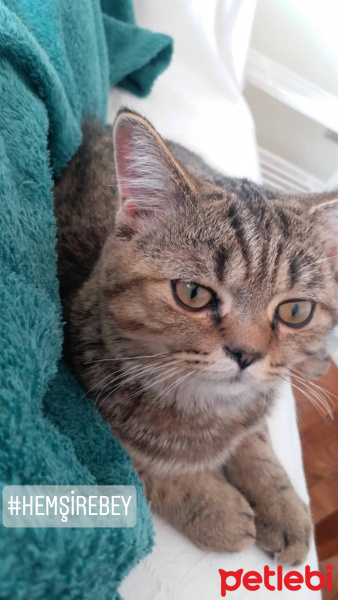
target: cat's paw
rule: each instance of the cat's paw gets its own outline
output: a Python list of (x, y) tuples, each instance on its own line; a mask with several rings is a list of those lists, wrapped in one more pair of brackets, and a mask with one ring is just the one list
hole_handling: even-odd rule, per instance
[(205, 550), (220, 552), (239, 552), (251, 546), (256, 540), (255, 516), (253, 511), (242, 494), (230, 485), (224, 484), (220, 486), (220, 493), (210, 496), (208, 503), (191, 508), (184, 523), (182, 523), (182, 530), (196, 545)]
[(290, 488), (289, 490), (275, 494), (258, 502), (254, 508), (256, 515), (257, 542), (260, 547), (282, 564), (295, 566), (304, 562), (308, 552), (313, 527), (309, 509), (294, 491)]
[(202, 549), (219, 552), (236, 552), (246, 549), (256, 541), (255, 514), (247, 501), (241, 493), (222, 478), (211, 472), (189, 473), (163, 479), (153, 478), (147, 485), (147, 496), (152, 505), (152, 509)]

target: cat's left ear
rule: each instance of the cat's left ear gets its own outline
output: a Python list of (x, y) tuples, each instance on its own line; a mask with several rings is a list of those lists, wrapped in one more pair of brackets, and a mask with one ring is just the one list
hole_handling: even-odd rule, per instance
[(328, 256), (332, 258), (332, 260), (338, 268), (338, 191), (337, 193), (337, 197), (331, 197), (328, 199), (318, 196), (318, 204), (313, 204), (309, 210), (309, 218), (312, 225), (318, 229), (320, 229), (322, 240), (326, 248)]
[(121, 204), (117, 219), (135, 232), (146, 221), (157, 219), (165, 219), (177, 209), (177, 202), (190, 192), (188, 177), (163, 140), (152, 125), (144, 118), (138, 114), (123, 108), (117, 115), (113, 128), (115, 161), (117, 181)]

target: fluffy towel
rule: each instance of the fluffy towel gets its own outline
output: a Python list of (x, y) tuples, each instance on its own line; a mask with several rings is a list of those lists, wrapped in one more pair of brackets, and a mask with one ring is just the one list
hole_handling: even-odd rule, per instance
[(155, 77), (170, 62), (171, 38), (138, 29), (134, 21), (131, 0), (104, 0), (102, 8), (98, 0), (0, 0), (0, 356), (0, 484), (136, 484), (139, 496), (136, 528), (127, 529), (13, 529), (1, 528), (0, 545), (0, 599), (5, 600), (118, 599), (117, 587), (130, 568), (150, 550), (152, 545), (152, 526), (148, 507), (128, 457), (79, 387), (61, 359), (62, 326), (56, 274), (55, 231), (51, 190), (54, 178), (75, 152), (81, 140), (80, 123), (82, 117), (89, 115), (105, 120), (108, 82), (119, 83), (141, 94), (148, 92)]

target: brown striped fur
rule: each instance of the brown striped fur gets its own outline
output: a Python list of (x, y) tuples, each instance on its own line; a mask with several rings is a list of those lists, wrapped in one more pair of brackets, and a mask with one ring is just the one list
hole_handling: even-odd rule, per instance
[[(298, 497), (272, 451), (264, 420), (274, 400), (276, 385), (293, 368), (317, 376), (327, 367), (326, 338), (338, 315), (333, 263), (327, 255), (336, 253), (325, 214), (332, 223), (337, 212), (331, 195), (302, 197), (276, 194), (248, 181), (228, 178), (212, 170), (198, 157), (177, 144), (165, 143), (145, 119), (124, 109), (117, 117), (114, 138), (109, 128), (103, 130), (93, 122), (84, 125), (84, 143), (55, 186), (55, 209), (58, 225), (59, 281), (66, 323), (65, 353), (79, 380), (132, 457), (155, 510), (204, 549), (240, 551), (257, 540), (261, 547), (287, 563), (294, 564), (305, 558), (312, 524), (308, 510)], [(174, 301), (171, 280), (195, 281), (215, 291), (219, 303), (197, 314), (186, 311)], [(317, 302), (314, 318), (305, 328), (296, 331), (280, 325), (274, 317), (277, 304), (290, 298), (306, 298)], [(242, 372), (227, 349), (239, 348), (256, 355), (256, 361)]]

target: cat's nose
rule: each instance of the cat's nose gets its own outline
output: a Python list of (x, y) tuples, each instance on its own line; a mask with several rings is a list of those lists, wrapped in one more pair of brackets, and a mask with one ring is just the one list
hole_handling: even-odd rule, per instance
[(232, 348), (228, 346), (224, 346), (225, 353), (231, 357), (232, 359), (236, 361), (239, 366), (241, 370), (243, 370), (250, 366), (254, 362), (259, 359), (263, 357), (263, 353), (257, 352), (249, 352), (245, 350), (236, 348)]

